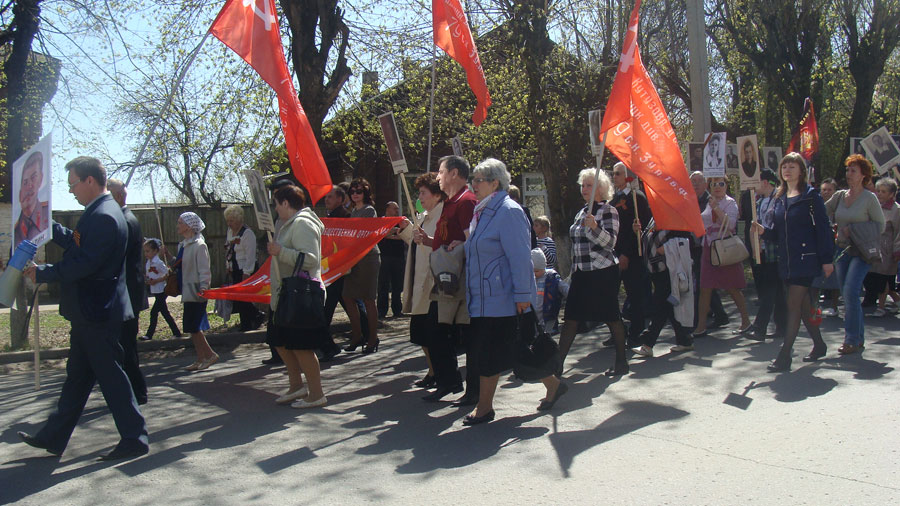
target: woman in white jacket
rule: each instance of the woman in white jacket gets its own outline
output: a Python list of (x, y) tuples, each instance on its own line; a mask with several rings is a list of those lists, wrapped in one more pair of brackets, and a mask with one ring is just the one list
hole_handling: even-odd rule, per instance
[(201, 233), (205, 228), (205, 224), (197, 214), (192, 212), (186, 212), (180, 215), (177, 224), (177, 231), (185, 239), (180, 243), (176, 260), (183, 305), (183, 317), (182, 330), (190, 334), (198, 359), (185, 369), (192, 371), (206, 369), (219, 360), (219, 356), (213, 351), (203, 333), (210, 328), (206, 314), (207, 300), (198, 294), (210, 287), (211, 276), (209, 250)]
[[(438, 219), (440, 218), (446, 194), (441, 190), (435, 173), (431, 172), (417, 178), (415, 182), (420, 202), (425, 210), (418, 221), (418, 225), (412, 226), (410, 220), (404, 219), (400, 224), (400, 237), (409, 244), (404, 281), (402, 313), (411, 314), (410, 325), (410, 342), (422, 347), (428, 367), (428, 374), (414, 385), (427, 389), (436, 385), (435, 377), (428, 350), (429, 342), (436, 320), (436, 303), (432, 303), (429, 296), (434, 283), (430, 270), (429, 259), (432, 248), (422, 243), (423, 233), (415, 234), (419, 229), (428, 237), (434, 236)], [(435, 308), (433, 312), (430, 308), (433, 304)]]

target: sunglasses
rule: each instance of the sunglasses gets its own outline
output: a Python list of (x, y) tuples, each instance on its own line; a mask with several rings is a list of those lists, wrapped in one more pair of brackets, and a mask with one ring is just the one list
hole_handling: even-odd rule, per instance
[(351, 195), (356, 194), (364, 194), (364, 191), (360, 189), (352, 189), (347, 193)]
[(718, 182), (713, 182), (709, 184), (713, 187), (725, 187), (727, 182), (721, 181)]

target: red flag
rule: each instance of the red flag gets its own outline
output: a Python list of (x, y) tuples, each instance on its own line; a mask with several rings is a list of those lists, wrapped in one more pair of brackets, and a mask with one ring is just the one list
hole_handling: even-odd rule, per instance
[(228, 0), (212, 25), (209, 32), (238, 54), (257, 71), (262, 78), (275, 90), (278, 98), (281, 122), (285, 138), (286, 147), (295, 177), (309, 191), (313, 204), (321, 199), (332, 187), (331, 179), (313, 132), (296, 93), (283, 52), (274, 0)]
[(465, 68), (468, 84), (477, 98), (477, 105), (472, 117), (473, 122), (477, 126), (483, 122), (487, 115), (487, 109), (492, 103), (475, 43), (470, 31), (466, 16), (458, 0), (432, 0), (434, 43)]
[(632, 12), (617, 73), (599, 134), (607, 133), (606, 147), (644, 181), (650, 206), (659, 229), (689, 231), (701, 237), (705, 232), (696, 197), (679, 149), (676, 136), (654, 86), (642, 63), (637, 43), (640, 4), (638, 0)]
[[(329, 285), (345, 274), (358, 262), (395, 226), (401, 221), (402, 217), (384, 217), (382, 218), (321, 218), (325, 228), (322, 236), (321, 257), (322, 277), (325, 284)], [(270, 303), (270, 283), (269, 278), (270, 256), (257, 272), (242, 282), (225, 287), (206, 290), (201, 295), (208, 299), (223, 299), (262, 303)]]
[(809, 174), (808, 179), (811, 184), (815, 181), (815, 168), (818, 164), (819, 152), (819, 144), (817, 124), (812, 100), (808, 96), (805, 100), (803, 113), (798, 127), (793, 134), (788, 149), (789, 152), (797, 152), (806, 160)]

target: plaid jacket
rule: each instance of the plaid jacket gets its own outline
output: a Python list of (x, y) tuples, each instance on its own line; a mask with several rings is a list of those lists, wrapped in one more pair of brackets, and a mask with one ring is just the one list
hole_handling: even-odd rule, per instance
[(583, 207), (576, 216), (573, 224), (570, 228), (570, 236), (572, 243), (572, 269), (586, 271), (603, 269), (618, 264), (618, 259), (614, 251), (619, 228), (619, 219), (617, 210), (605, 202), (594, 203), (593, 214), (598, 224), (596, 231), (585, 227), (583, 223), (588, 206)]
[(656, 229), (655, 220), (651, 219), (650, 223), (643, 231), (641, 239), (643, 248), (644, 260), (649, 272), (654, 273), (661, 273), (667, 270), (665, 255), (658, 252), (658, 249), (664, 245), (668, 240), (676, 237), (691, 238), (692, 234), (688, 232), (680, 231), (662, 230)]

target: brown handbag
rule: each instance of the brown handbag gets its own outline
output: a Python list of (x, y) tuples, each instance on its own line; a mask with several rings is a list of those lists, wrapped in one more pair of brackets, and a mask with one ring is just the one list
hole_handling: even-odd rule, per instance
[(182, 294), (178, 281), (177, 269), (180, 267), (181, 259), (179, 259), (169, 268), (164, 289), (164, 293), (168, 296), (174, 297)]

